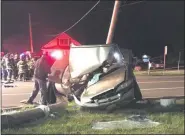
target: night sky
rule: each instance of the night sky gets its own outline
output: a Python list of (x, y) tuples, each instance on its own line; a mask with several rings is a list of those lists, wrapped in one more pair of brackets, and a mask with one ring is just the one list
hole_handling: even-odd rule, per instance
[[(140, 3), (121, 7), (118, 18), (118, 20), (114, 37), (114, 43), (116, 43), (122, 48), (127, 48), (132, 49), (135, 54), (136, 55), (140, 56), (145, 53), (152, 56), (158, 56), (163, 54), (163, 49), (166, 44), (169, 48), (169, 52), (177, 51), (184, 48), (184, 1), (145, 1)], [(43, 2), (39, 1), (28, 2), (20, 1), (2, 1), (2, 43), (10, 38), (19, 36), (23, 41), (29, 45), (28, 13), (31, 13), (32, 21), (34, 49), (38, 51), (45, 44), (55, 37), (51, 36), (57, 34), (67, 29), (82, 17), (97, 1), (73, 1), (69, 2), (65, 1), (47, 1)], [(95, 9), (78, 24), (67, 33), (82, 44), (104, 44), (106, 40), (111, 18), (114, 4), (114, 1), (101, 1)], [(121, 4), (136, 2), (136, 1), (124, 2)]]

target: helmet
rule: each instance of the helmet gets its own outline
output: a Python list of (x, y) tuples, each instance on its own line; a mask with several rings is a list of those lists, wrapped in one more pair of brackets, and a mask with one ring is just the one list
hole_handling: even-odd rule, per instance
[(26, 56), (23, 52), (21, 55), (20, 53), (20, 58), (21, 60), (25, 59)]

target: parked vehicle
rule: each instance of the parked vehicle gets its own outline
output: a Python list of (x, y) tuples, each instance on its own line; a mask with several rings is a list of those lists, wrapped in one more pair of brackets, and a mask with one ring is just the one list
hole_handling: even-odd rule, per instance
[(162, 61), (152, 61), (151, 64), (152, 62), (152, 67), (153, 69), (157, 69), (164, 68), (164, 65)]
[(143, 70), (147, 70), (148, 68), (148, 63), (147, 62), (139, 61), (135, 66), (134, 70), (139, 71)]
[(49, 76), (49, 80), (52, 80), (56, 89), (56, 95), (64, 94), (63, 96), (67, 98), (75, 101), (75, 103), (82, 107), (93, 108), (101, 108), (106, 109), (113, 105), (124, 106), (131, 102), (140, 100), (142, 99), (142, 95), (133, 73), (134, 66), (132, 52), (131, 50), (123, 49), (121, 52), (116, 44), (109, 45), (91, 45), (71, 46), (69, 56), (69, 61), (68, 65), (65, 61), (65, 66), (61, 65), (62, 70), (58, 71), (53, 67), (53, 73), (58, 73), (56, 74), (61, 76)]

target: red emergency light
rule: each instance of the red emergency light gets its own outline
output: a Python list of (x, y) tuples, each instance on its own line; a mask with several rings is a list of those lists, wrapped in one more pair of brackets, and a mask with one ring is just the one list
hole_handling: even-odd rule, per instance
[(56, 60), (62, 59), (63, 55), (63, 52), (60, 50), (56, 50), (52, 52), (51, 51), (51, 56), (56, 59), (58, 59)]

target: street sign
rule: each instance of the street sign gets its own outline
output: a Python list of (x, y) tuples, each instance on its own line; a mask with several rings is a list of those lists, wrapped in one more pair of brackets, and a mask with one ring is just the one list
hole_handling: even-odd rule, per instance
[(143, 62), (149, 62), (149, 56), (145, 55), (142, 56)]
[(143, 62), (149, 62), (149, 61), (148, 57), (147, 59), (143, 59)]
[(165, 46), (165, 50), (164, 54), (167, 55), (167, 46)]

